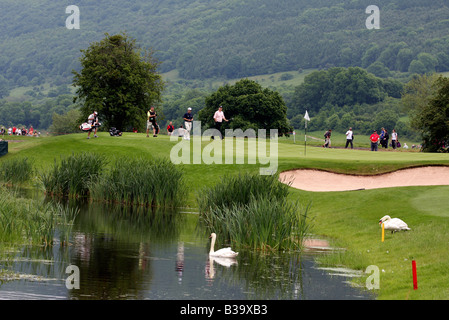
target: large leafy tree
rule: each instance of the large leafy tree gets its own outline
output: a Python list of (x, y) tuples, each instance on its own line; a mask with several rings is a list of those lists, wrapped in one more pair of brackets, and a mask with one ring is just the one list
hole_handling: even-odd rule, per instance
[(74, 76), (73, 85), (77, 88), (75, 102), (78, 98), (82, 104), (81, 110), (83, 119), (96, 110), (105, 127), (114, 127), (124, 130), (134, 127), (140, 128), (144, 126), (147, 110), (153, 105), (161, 101), (161, 93), (163, 89), (163, 83), (161, 75), (156, 72), (160, 63), (153, 57), (153, 52), (149, 50), (143, 50), (136, 46), (135, 40), (123, 33), (111, 36), (108, 33), (102, 41), (91, 44), (87, 50), (80, 50), (84, 54), (80, 59), (82, 69), (80, 73), (73, 71)]
[(447, 152), (449, 143), (449, 79), (441, 76), (435, 82), (437, 90), (436, 94), (431, 98), (429, 102), (420, 109), (420, 112), (415, 115), (414, 122), (419, 130), (421, 131), (425, 151), (434, 152)]
[(199, 113), (199, 119), (202, 123), (203, 127), (213, 127), (214, 124), (213, 115), (220, 105), (223, 106), (223, 110), (226, 118), (232, 120), (224, 124), (223, 129), (241, 129), (244, 131), (247, 129), (278, 129), (279, 135), (287, 134), (293, 129), (288, 123), (286, 115), (287, 109), (285, 103), (279, 93), (266, 88), (254, 81), (246, 79), (242, 79), (233, 85), (226, 85), (221, 87), (205, 99), (206, 106)]

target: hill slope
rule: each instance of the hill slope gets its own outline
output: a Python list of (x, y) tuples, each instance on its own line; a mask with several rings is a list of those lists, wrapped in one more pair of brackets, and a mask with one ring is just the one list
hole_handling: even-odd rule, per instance
[(155, 1), (81, 0), (76, 4), (80, 10), (80, 30), (70, 30), (66, 28), (66, 7), (72, 3), (46, 0), (30, 0), (25, 4), (10, 0), (3, 0), (0, 26), (3, 36), (0, 45), (0, 86), (12, 87), (39, 84), (49, 81), (57, 85), (71, 81), (71, 70), (79, 67), (80, 50), (88, 47), (89, 43), (103, 39), (105, 31), (112, 34), (124, 31), (136, 39), (144, 47), (152, 47), (157, 51), (156, 55), (162, 61), (161, 72), (178, 69), (181, 77), (188, 79), (200, 79), (221, 76), (232, 78), (308, 68), (315, 68), (335, 66), (361, 66), (386, 75), (392, 70), (424, 72), (430, 70), (444, 71), (449, 70), (449, 18), (448, 0), (422, 1), (377, 0), (376, 4), (380, 9), (380, 30), (368, 30), (364, 24), (369, 15), (364, 12), (371, 1), (363, 0), (284, 0), (280, 1), (262, 0), (185, 0)]

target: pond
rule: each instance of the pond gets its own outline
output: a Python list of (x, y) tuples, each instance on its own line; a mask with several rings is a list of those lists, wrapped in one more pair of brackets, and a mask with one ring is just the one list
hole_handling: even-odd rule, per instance
[[(0, 268), (12, 271), (11, 280), (0, 283), (0, 299), (77, 300), (272, 300), (291, 300), (374, 299), (373, 293), (350, 285), (352, 274), (333, 275), (327, 270), (318, 267), (314, 260), (317, 253), (263, 255), (253, 252), (241, 252), (235, 261), (222, 261), (218, 259), (209, 259), (208, 252), (210, 243), (207, 235), (198, 224), (198, 215), (194, 212), (168, 212), (154, 211), (142, 208), (134, 209), (95, 203), (77, 204), (79, 212), (71, 233), (69, 247), (57, 242), (51, 247), (24, 247), (8, 254), (8, 258), (0, 262)], [(67, 266), (75, 266), (79, 272), (79, 288), (74, 287), (72, 279), (75, 274), (67, 270)], [(217, 248), (223, 246), (217, 238)]]

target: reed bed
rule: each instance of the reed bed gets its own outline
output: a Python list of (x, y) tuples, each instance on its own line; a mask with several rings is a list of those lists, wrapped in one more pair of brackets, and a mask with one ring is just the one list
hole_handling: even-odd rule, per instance
[(43, 245), (41, 244), (50, 245), (54, 243), (55, 233), (57, 230), (60, 235), (60, 241), (66, 243), (72, 228), (73, 222), (77, 214), (77, 210), (67, 208), (61, 205), (55, 205), (51, 203), (41, 203), (35, 200), (18, 198), (11, 192), (5, 189), (0, 189), (0, 242), (20, 245), (24, 244)]
[(198, 193), (197, 200), (200, 212), (205, 213), (209, 212), (211, 208), (222, 207), (226, 207), (230, 208), (234, 205), (246, 205), (251, 199), (251, 197), (260, 198), (273, 198), (282, 199), (286, 198), (289, 192), (289, 186), (279, 182), (277, 175), (264, 175), (245, 173), (240, 173), (237, 175), (231, 175), (221, 178), (221, 181), (214, 186), (204, 188)]
[(183, 173), (172, 163), (166, 159), (130, 158), (117, 158), (112, 166), (110, 170), (102, 175), (91, 184), (91, 197), (93, 200), (104, 201), (111, 203), (120, 203), (130, 205), (142, 205), (158, 207), (177, 207), (180, 203), (180, 193), (183, 183)]
[(19, 184), (26, 182), (32, 177), (33, 171), (33, 166), (31, 161), (26, 157), (22, 158), (14, 159), (9, 159), (4, 161), (0, 163), (0, 181), (4, 184), (12, 185)]
[(41, 173), (40, 179), (43, 184), (47, 194), (67, 197), (84, 197), (89, 195), (89, 185), (99, 177), (106, 163), (104, 156), (93, 153), (85, 153), (75, 154), (62, 158), (60, 162), (55, 161), (52, 169), (47, 172)]
[(237, 247), (259, 250), (268, 252), (279, 251), (296, 251), (302, 248), (303, 241), (310, 228), (308, 213), (309, 206), (303, 208), (299, 202), (288, 201), (288, 186), (281, 183), (276, 176), (263, 176), (246, 173), (223, 178), (221, 182), (210, 188), (202, 190), (198, 197), (199, 208), (201, 220), (210, 232), (218, 233), (221, 238), (231, 242)]

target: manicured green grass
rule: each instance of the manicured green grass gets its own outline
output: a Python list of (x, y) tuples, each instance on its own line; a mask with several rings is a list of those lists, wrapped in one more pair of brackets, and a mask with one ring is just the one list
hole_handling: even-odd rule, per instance
[[(449, 231), (447, 197), (449, 186), (429, 187), (409, 187), (343, 192), (306, 192), (290, 188), (289, 199), (305, 204), (312, 203), (308, 213), (314, 219), (312, 231), (315, 236), (328, 238), (332, 246), (345, 248), (344, 251), (318, 258), (323, 264), (340, 265), (364, 271), (371, 264), (380, 268), (380, 289), (375, 291), (379, 299), (449, 299), (449, 275), (446, 270), (449, 263), (447, 235)], [(373, 174), (387, 172), (406, 167), (429, 165), (449, 165), (449, 156), (445, 154), (431, 154), (415, 152), (374, 152), (363, 150), (330, 149), (308, 146), (306, 155), (303, 141), (294, 143), (281, 138), (278, 147), (278, 171), (300, 168), (313, 168), (351, 174)], [(9, 144), (10, 155), (0, 158), (0, 162), (21, 157), (32, 159), (37, 169), (51, 168), (55, 159), (77, 152), (94, 151), (106, 156), (129, 157), (169, 157), (171, 148), (178, 142), (172, 142), (165, 136), (146, 138), (144, 134), (125, 133), (122, 137), (111, 137), (105, 133), (100, 133), (100, 138), (87, 140), (85, 134), (76, 134), (67, 136), (30, 139), (22, 143)], [(183, 206), (197, 208), (196, 197), (201, 188), (215, 186), (225, 174), (234, 175), (240, 172), (257, 173), (262, 165), (247, 165), (227, 164), (219, 165), (191, 164), (180, 165), (186, 184)], [(386, 214), (404, 219), (412, 230), (406, 233), (386, 234), (385, 242), (381, 243), (381, 230), (377, 221)], [(416, 261), (418, 269), (418, 290), (413, 290), (411, 263), (412, 258)], [(209, 143), (203, 140), (202, 147)]]

